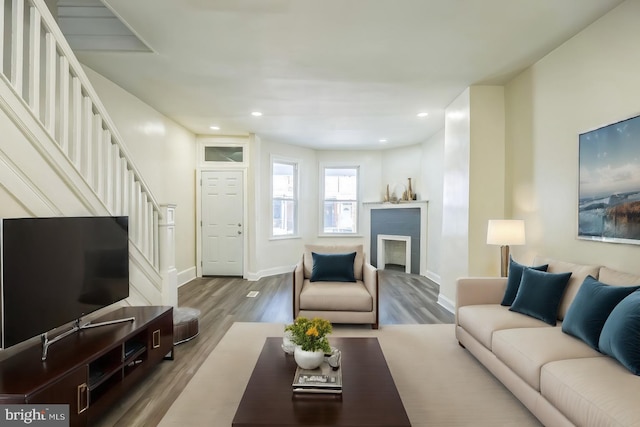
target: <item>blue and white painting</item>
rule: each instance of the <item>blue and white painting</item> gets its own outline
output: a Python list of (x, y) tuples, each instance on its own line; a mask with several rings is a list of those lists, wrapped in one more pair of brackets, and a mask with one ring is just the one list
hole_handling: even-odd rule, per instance
[(579, 135), (579, 198), (578, 221), (578, 237), (599, 240), (606, 240), (640, 244), (640, 116), (632, 118)]

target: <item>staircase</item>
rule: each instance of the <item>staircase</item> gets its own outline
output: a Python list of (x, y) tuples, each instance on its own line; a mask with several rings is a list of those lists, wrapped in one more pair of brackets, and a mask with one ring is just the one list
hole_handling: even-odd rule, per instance
[(43, 0), (0, 0), (0, 119), (0, 215), (4, 217), (17, 216), (58, 216), (129, 215), (130, 265), (130, 296), (128, 303), (134, 305), (159, 304), (175, 304), (175, 285), (171, 279), (172, 263), (167, 255), (173, 253), (173, 230), (163, 235), (171, 224), (159, 206), (132, 160), (117, 130)]

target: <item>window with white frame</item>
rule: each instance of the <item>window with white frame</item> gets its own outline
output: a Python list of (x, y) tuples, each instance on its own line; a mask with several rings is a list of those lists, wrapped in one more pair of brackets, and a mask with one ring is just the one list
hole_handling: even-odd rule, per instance
[(272, 237), (295, 236), (298, 228), (297, 221), (298, 187), (298, 163), (293, 161), (272, 160)]
[(323, 225), (322, 232), (325, 234), (353, 234), (357, 233), (358, 205), (358, 167), (341, 167), (328, 166), (323, 168), (323, 177), (322, 181), (323, 187), (323, 213), (322, 211)]

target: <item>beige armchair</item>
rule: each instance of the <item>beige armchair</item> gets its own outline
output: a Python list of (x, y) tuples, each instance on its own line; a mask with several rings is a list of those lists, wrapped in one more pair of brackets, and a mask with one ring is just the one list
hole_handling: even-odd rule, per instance
[[(305, 245), (305, 250), (301, 261), (296, 265), (293, 275), (293, 318), (304, 316), (309, 318), (321, 317), (335, 323), (372, 324), (372, 329), (378, 329), (378, 280), (377, 269), (364, 260), (364, 254), (362, 245), (347, 245), (333, 246)], [(313, 251), (317, 254), (346, 254), (355, 252), (354, 271), (355, 282), (331, 281), (311, 281), (313, 268)]]

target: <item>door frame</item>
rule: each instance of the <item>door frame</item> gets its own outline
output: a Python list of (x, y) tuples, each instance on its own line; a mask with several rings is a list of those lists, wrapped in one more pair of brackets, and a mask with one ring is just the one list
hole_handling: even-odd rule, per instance
[[(254, 231), (249, 228), (248, 201), (248, 174), (250, 154), (249, 149), (249, 138), (217, 137), (203, 137), (198, 139), (197, 150), (198, 154), (197, 165), (195, 171), (196, 193), (195, 207), (196, 217), (196, 277), (203, 277), (202, 251), (202, 171), (241, 171), (243, 178), (243, 243), (242, 278), (247, 279), (249, 251), (248, 250), (248, 233)], [(241, 163), (211, 162), (204, 162), (203, 154), (205, 146), (242, 146), (244, 151), (244, 161)]]

